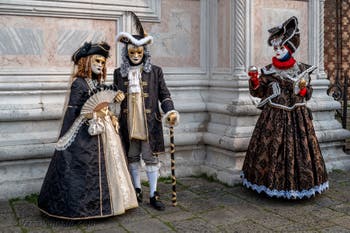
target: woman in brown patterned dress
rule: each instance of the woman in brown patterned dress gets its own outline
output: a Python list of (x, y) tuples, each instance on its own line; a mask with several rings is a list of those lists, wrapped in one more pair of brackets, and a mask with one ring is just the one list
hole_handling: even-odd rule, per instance
[(273, 47), (276, 55), (272, 58), (273, 63), (262, 68), (260, 77), (258, 79), (257, 70), (251, 69), (249, 73), (250, 78), (249, 85), (251, 96), (262, 98), (258, 106), (262, 111), (255, 128), (248, 148), (242, 171), (243, 185), (260, 193), (264, 192), (269, 196), (290, 199), (296, 199), (309, 198), (328, 189), (327, 173), (325, 165), (313, 126), (311, 112), (306, 106), (306, 101), (310, 99), (312, 94), (312, 88), (310, 84), (310, 75), (315, 67), (295, 61), (292, 55), (300, 44), (300, 34), (296, 17), (292, 17), (279, 26), (269, 30), (270, 36), (267, 43)]

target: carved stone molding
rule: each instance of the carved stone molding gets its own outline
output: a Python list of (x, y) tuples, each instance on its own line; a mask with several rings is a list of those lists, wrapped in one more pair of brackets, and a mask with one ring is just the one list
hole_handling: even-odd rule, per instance
[(309, 59), (309, 63), (313, 65), (318, 67), (317, 72), (317, 78), (322, 79), (328, 78), (325, 72), (324, 65), (324, 0), (310, 0), (309, 3)]
[(238, 76), (245, 76), (246, 62), (247, 40), (247, 0), (235, 0), (232, 6), (232, 11), (234, 16), (233, 21), (233, 39), (232, 44), (233, 44), (232, 48), (232, 52), (234, 56), (233, 58), (234, 74)]
[(0, 4), (0, 14), (15, 15), (35, 16), (54, 17), (75, 18), (102, 19), (119, 19), (125, 11), (133, 11), (144, 21), (160, 22), (161, 6), (161, 0), (121, 0), (117, 1), (109, 0), (92, 0), (88, 1), (72, 0), (48, 1), (50, 0), (3, 0)]

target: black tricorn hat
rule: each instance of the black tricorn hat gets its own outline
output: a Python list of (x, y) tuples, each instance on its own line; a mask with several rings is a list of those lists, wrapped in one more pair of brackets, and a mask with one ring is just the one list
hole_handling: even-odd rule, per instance
[(153, 37), (148, 35), (144, 30), (140, 20), (134, 12), (129, 11), (128, 13), (130, 14), (134, 22), (134, 26), (137, 34), (132, 34), (128, 32), (121, 32), (116, 36), (116, 40), (119, 42), (126, 44), (132, 44), (136, 46), (141, 46), (151, 44), (153, 43)]
[(109, 52), (110, 46), (105, 42), (96, 43), (92, 44), (91, 42), (85, 42), (84, 45), (79, 48), (72, 56), (72, 60), (76, 65), (80, 59), (80, 58), (89, 56), (90, 55), (100, 55), (105, 57), (105, 58), (109, 57)]
[(298, 22), (297, 17), (293, 16), (286, 21), (281, 25), (270, 29), (267, 31), (271, 34), (270, 35), (268, 39), (268, 44), (271, 46), (281, 45), (285, 45), (294, 53), (299, 46), (300, 44), (300, 32), (298, 26)]

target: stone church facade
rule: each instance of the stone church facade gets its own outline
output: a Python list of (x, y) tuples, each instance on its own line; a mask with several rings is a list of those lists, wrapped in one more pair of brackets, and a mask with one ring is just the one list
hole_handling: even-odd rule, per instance
[[(313, 76), (314, 95), (308, 106), (314, 111), (314, 125), (328, 169), (345, 169), (350, 166), (350, 157), (343, 152), (344, 140), (350, 137), (349, 131), (344, 130), (335, 117), (335, 111), (341, 104), (326, 94), (329, 84), (324, 64), (324, 0), (183, 0), (174, 1), (170, 0), (92, 0), (88, 2), (80, 0), (43, 1), (27, 0), (3, 0), (0, 6), (0, 199), (38, 192), (54, 149), (54, 144), (57, 139), (65, 94), (72, 67), (71, 54), (85, 41), (107, 41), (112, 47), (112, 55), (108, 62), (108, 80), (112, 80), (113, 69), (120, 64), (120, 48), (114, 38), (119, 31), (131, 30), (132, 21), (124, 11), (133, 11), (141, 18), (148, 33), (154, 37), (154, 43), (151, 47), (152, 62), (163, 68), (167, 84), (172, 94), (176, 109), (181, 113), (181, 123), (175, 130), (177, 176), (184, 176), (205, 174), (230, 185), (239, 182), (239, 174), (245, 154), (259, 111), (255, 105), (256, 100), (249, 95), (246, 69), (251, 65), (262, 66), (269, 63), (273, 50), (267, 46), (267, 30), (293, 15), (299, 18), (302, 42), (295, 57), (299, 60), (318, 67)], [(162, 157), (162, 176), (168, 176), (170, 170), (169, 153)], [(166, 145), (169, 141), (169, 132), (164, 128)]]

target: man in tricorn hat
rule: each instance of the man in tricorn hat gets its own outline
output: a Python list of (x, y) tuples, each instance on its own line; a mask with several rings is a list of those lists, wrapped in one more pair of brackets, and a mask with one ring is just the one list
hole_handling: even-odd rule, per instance
[(142, 154), (142, 158), (146, 165), (145, 168), (150, 187), (150, 202), (151, 206), (158, 210), (164, 210), (165, 206), (159, 199), (159, 194), (157, 191), (157, 181), (159, 174), (159, 160), (158, 155), (164, 153), (164, 144), (161, 114), (159, 108), (159, 101), (164, 114), (163, 120), (166, 126), (173, 126), (178, 124), (179, 117), (179, 113), (174, 109), (174, 105), (164, 79), (162, 69), (150, 63), (150, 52), (148, 47), (153, 41), (153, 37), (149, 36), (145, 33), (139, 20), (135, 14), (130, 12), (136, 24), (137, 34), (133, 35), (127, 32), (122, 32), (117, 35), (117, 40), (125, 45), (122, 51), (122, 66), (114, 71), (114, 82), (120, 90), (124, 91), (127, 97), (121, 104), (120, 123), (122, 137), (129, 164), (129, 168), (132, 178), (138, 200), (141, 204), (142, 200), (142, 193), (140, 179), (140, 154)]

